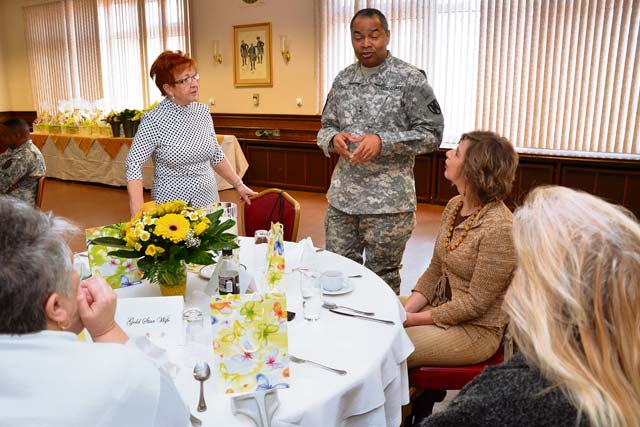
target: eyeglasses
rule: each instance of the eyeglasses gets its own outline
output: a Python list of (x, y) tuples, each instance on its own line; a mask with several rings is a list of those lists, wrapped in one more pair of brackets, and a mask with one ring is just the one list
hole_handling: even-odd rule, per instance
[(198, 81), (199, 79), (199, 74), (197, 73), (193, 74), (195, 75), (188, 76), (182, 79), (174, 81), (174, 84), (184, 84), (189, 82), (193, 80), (194, 81)]

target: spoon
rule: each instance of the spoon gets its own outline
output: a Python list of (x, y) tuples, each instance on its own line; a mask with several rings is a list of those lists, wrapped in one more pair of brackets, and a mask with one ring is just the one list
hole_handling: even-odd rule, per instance
[(375, 314), (374, 312), (370, 312), (358, 310), (347, 306), (338, 305), (334, 303), (326, 301), (324, 301), (322, 305), (324, 308), (331, 309), (341, 308), (353, 311), (354, 312), (369, 316), (374, 316)]
[(196, 417), (192, 414), (190, 414), (190, 421), (192, 426), (195, 427), (201, 427), (202, 425), (202, 421), (198, 418)]
[(200, 392), (199, 401), (197, 409), (198, 412), (204, 412), (207, 408), (204, 397), (203, 382), (209, 379), (211, 372), (208, 363), (203, 361), (195, 364), (193, 374), (195, 379), (200, 382)]

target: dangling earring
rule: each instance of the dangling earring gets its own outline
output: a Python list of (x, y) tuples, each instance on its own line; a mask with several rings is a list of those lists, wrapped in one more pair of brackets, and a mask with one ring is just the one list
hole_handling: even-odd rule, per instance
[(59, 320), (57, 323), (58, 328), (63, 331), (65, 331), (70, 328), (71, 324), (71, 321), (68, 321), (65, 325), (61, 325), (61, 323)]

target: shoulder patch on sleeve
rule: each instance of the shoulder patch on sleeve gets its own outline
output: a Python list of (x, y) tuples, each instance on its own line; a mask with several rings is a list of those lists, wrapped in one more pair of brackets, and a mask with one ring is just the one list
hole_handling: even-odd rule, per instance
[(435, 99), (430, 103), (428, 104), (428, 108), (432, 113), (437, 115), (441, 115), (441, 109), (437, 100)]

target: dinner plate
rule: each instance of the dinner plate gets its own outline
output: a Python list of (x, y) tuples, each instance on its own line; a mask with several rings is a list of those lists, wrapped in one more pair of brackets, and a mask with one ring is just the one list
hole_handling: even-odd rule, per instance
[(323, 289), (323, 294), (326, 295), (340, 295), (348, 293), (352, 291), (353, 291), (354, 287), (353, 281), (347, 278), (345, 278), (343, 287), (337, 290), (333, 291), (331, 291)]

